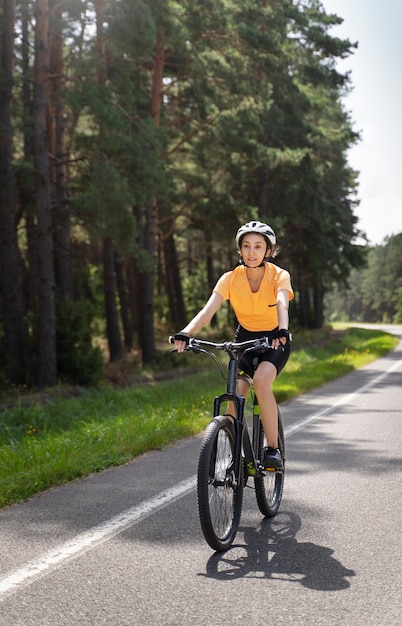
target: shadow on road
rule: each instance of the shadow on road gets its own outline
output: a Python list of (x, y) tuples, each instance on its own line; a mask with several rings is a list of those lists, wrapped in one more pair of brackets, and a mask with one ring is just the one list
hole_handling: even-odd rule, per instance
[(238, 533), (244, 532), (244, 544), (233, 545), (227, 552), (213, 554), (207, 564), (206, 573), (200, 575), (219, 580), (231, 580), (242, 577), (275, 579), (298, 583), (307, 588), (319, 591), (331, 591), (344, 590), (350, 586), (349, 578), (355, 575), (354, 571), (346, 568), (334, 558), (332, 549), (309, 542), (298, 542), (296, 535), (302, 526), (300, 516), (290, 512), (282, 512), (272, 519), (264, 519), (258, 528), (240, 528)]

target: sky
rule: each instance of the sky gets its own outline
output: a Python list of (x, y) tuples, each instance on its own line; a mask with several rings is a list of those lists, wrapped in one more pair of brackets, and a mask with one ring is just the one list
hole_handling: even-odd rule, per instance
[(365, 233), (371, 245), (381, 244), (387, 236), (402, 233), (402, 40), (401, 32), (402, 14), (402, 0), (320, 0), (327, 13), (334, 13), (345, 20), (341, 25), (333, 28), (329, 34), (358, 43), (358, 49), (338, 66), (340, 71), (351, 71), (352, 91), (343, 101), (352, 118), (354, 130), (361, 132), (362, 140), (349, 151), (348, 159), (351, 166), (360, 172), (358, 195), (361, 204), (353, 211), (359, 219), (357, 227)]

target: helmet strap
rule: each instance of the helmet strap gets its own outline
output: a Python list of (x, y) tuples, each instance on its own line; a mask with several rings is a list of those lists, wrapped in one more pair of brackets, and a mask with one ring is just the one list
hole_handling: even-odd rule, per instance
[[(257, 269), (251, 266), (248, 266), (245, 262), (241, 256), (239, 262), (239, 263), (247, 268), (253, 269)], [(265, 257), (261, 263), (257, 266), (255, 267), (263, 267), (265, 263)]]

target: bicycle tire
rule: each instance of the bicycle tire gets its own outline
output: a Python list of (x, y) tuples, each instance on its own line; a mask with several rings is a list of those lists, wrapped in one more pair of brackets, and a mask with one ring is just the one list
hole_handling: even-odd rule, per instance
[(199, 517), (201, 526), (205, 539), (212, 549), (220, 552), (229, 548), (235, 538), (238, 528), (241, 514), (243, 498), (243, 463), (240, 463), (240, 475), (237, 484), (234, 478), (233, 469), (235, 445), (235, 431), (232, 423), (226, 416), (217, 416), (210, 422), (204, 434), (200, 451), (197, 478), (197, 492)]
[[(283, 460), (283, 470), (264, 470), (263, 475), (254, 477), (255, 490), (258, 507), (261, 513), (266, 517), (271, 517), (275, 516), (279, 509), (282, 498), (285, 475), (285, 444), (283, 426), (280, 412), (278, 408), (278, 446), (281, 452)], [(260, 421), (258, 444), (257, 458), (263, 459), (263, 450), (266, 445), (266, 438)]]

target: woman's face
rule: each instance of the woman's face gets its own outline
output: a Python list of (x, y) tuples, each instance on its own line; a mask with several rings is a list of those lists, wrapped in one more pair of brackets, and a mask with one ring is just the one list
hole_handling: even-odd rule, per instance
[(261, 264), (268, 253), (268, 249), (266, 241), (262, 234), (255, 233), (251, 233), (244, 236), (241, 243), (240, 253), (246, 265), (252, 268), (257, 267)]

